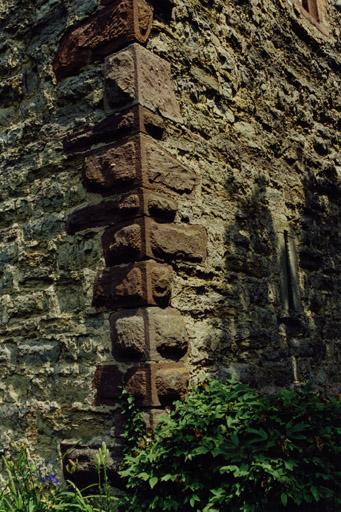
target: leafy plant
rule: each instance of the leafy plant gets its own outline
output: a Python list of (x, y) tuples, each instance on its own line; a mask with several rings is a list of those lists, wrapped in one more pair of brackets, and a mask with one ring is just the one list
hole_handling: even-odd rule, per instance
[(124, 440), (125, 453), (128, 453), (136, 448), (134, 447), (145, 438), (147, 434), (146, 425), (143, 417), (143, 413), (136, 405), (135, 397), (130, 394), (127, 390), (123, 388), (121, 393), (120, 402), (122, 414), (125, 419), (125, 427), (122, 436)]
[(26, 446), (21, 446), (13, 458), (3, 457), (3, 462), (6, 482), (1, 491), (0, 498), (0, 512), (15, 512), (19, 511), (36, 512), (46, 512), (55, 508), (55, 504), (58, 500), (60, 482), (55, 474), (44, 474), (40, 472), (37, 466), (33, 461)]
[(226, 384), (213, 380), (203, 384), (176, 403), (173, 410), (162, 418), (159, 426), (153, 436), (145, 429), (142, 413), (137, 411), (133, 398), (124, 392), (123, 405), (126, 416), (125, 438), (127, 445), (122, 472), (128, 492), (123, 498), (113, 497), (108, 476), (109, 451), (103, 442), (96, 459), (99, 483), (82, 491), (70, 482), (62, 484), (54, 472), (46, 473), (36, 464), (27, 448), (21, 447), (13, 457), (3, 459), (6, 479), (0, 489), (0, 512), (48, 512), (52, 511), (81, 512), (141, 512), (145, 511), (220, 512), (340, 512), (341, 471), (340, 464), (341, 404), (337, 399), (325, 400), (308, 389), (286, 390), (271, 396), (264, 396), (247, 386), (233, 382)]
[(341, 510), (341, 473), (340, 462), (341, 406), (338, 400), (325, 400), (307, 389), (286, 389), (275, 395), (265, 396), (243, 384), (232, 382), (226, 384), (213, 380), (189, 392), (185, 398), (175, 404), (174, 410), (162, 418), (153, 438), (141, 438), (125, 457), (122, 475), (126, 481), (129, 496), (122, 500), (119, 509), (123, 511), (240, 512), (302, 512), (306, 511), (336, 512)]
[(107, 466), (109, 455), (107, 446), (103, 443), (97, 454), (97, 468), (99, 480), (99, 486), (91, 486), (81, 491), (72, 482), (62, 483), (54, 473), (44, 473), (33, 460), (27, 447), (23, 446), (13, 452), (12, 457), (4, 457), (3, 462), (5, 470), (5, 480), (0, 492), (0, 512), (49, 512), (53, 511), (78, 512), (115, 512), (117, 499), (111, 493), (107, 475)]

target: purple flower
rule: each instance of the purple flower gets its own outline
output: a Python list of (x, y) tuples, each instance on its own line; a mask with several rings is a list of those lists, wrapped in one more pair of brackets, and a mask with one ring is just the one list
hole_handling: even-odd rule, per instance
[(60, 481), (55, 474), (50, 474), (43, 477), (41, 478), (41, 482), (46, 484), (55, 485), (53, 486), (58, 486), (62, 483)]

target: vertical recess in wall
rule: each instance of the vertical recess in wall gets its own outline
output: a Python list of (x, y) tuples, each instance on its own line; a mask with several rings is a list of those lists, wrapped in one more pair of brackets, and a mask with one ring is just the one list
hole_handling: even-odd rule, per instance
[(284, 229), (283, 232), (279, 232), (280, 242), (280, 264), (281, 294), (282, 310), (281, 319), (285, 325), (286, 338), (290, 351), (292, 374), (294, 384), (299, 384), (299, 373), (297, 355), (300, 351), (301, 344), (300, 339), (304, 331), (302, 321), (302, 312), (299, 288), (298, 262), (296, 246), (294, 237), (290, 233), (288, 229)]
[(96, 369), (94, 383), (96, 390), (96, 405), (106, 404), (113, 405), (117, 402), (119, 386), (124, 383), (146, 413), (153, 428), (155, 415), (186, 389), (188, 378), (186, 366), (187, 342), (186, 328), (180, 313), (171, 306), (172, 282), (174, 278), (173, 261), (201, 262), (206, 258), (206, 230), (200, 225), (182, 225), (175, 222), (179, 199), (194, 194), (197, 177), (163, 148), (159, 141), (163, 134), (163, 118), (176, 122), (181, 121), (180, 108), (174, 92), (170, 64), (142, 46), (148, 39), (153, 17), (153, 4), (145, 0), (122, 0), (109, 3), (78, 26), (70, 30), (62, 39), (54, 64), (56, 76), (59, 80), (77, 72), (84, 66), (105, 56), (105, 94), (106, 108), (111, 114), (96, 126), (70, 136), (64, 145), (67, 151), (85, 152), (82, 181), (87, 190), (98, 195), (98, 202), (73, 212), (67, 220), (67, 231), (72, 234), (91, 228), (103, 228), (102, 246), (106, 266), (99, 274), (94, 285), (93, 306), (111, 311), (110, 324), (113, 348), (113, 360)]
[(281, 238), (280, 245), (281, 275), (281, 284), (282, 306), (284, 314), (289, 317), (298, 314), (300, 311), (300, 301), (298, 275), (298, 266), (296, 250), (294, 240), (287, 230), (284, 230), (283, 233), (279, 233)]

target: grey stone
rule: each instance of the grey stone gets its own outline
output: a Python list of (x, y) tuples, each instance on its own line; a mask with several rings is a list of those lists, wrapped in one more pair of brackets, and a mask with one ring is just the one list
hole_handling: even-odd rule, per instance
[(123, 310), (115, 314), (111, 315), (112, 338), (114, 355), (120, 359), (127, 360), (134, 358), (141, 360), (153, 360), (157, 361), (162, 359), (179, 360), (186, 354), (188, 346), (188, 336), (184, 322), (179, 312), (169, 307), (164, 309), (155, 307), (153, 308), (144, 308), (128, 310)]
[(28, 365), (39, 365), (48, 363), (53, 364), (57, 362), (59, 358), (60, 354), (60, 346), (58, 342), (50, 341), (52, 342), (41, 340), (33, 340), (27, 343), (20, 345), (18, 352), (18, 363)]

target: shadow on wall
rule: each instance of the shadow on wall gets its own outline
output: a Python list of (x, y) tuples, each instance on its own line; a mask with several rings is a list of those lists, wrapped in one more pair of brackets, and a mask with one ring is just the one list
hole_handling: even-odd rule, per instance
[(319, 386), (336, 392), (340, 390), (340, 344), (341, 310), (340, 306), (341, 274), (341, 234), (340, 217), (341, 181), (337, 171), (337, 166), (330, 162), (325, 166), (321, 165), (319, 169), (308, 171), (304, 183), (304, 190), (305, 202), (301, 215), (301, 230), (299, 234), (299, 254), (300, 268), (303, 280), (302, 287), (302, 301), (307, 312), (308, 322), (308, 331), (306, 339), (302, 340), (301, 346), (297, 346), (297, 364), (299, 379), (304, 382), (309, 381)]
[[(220, 373), (226, 372), (252, 384), (263, 387), (267, 385), (280, 386), (288, 384), (292, 377), (292, 369), (287, 344), (279, 325), (278, 312), (280, 308), (279, 298), (278, 247), (278, 239), (268, 201), (266, 178), (260, 174), (247, 194), (239, 198), (234, 224), (229, 226), (225, 234), (226, 256), (225, 279), (231, 286), (231, 295), (233, 308), (229, 308), (229, 314), (221, 318), (224, 331), (228, 332), (231, 343), (227, 351), (222, 347), (218, 364)], [(232, 197), (236, 193), (234, 180), (227, 180), (226, 187), (228, 192)]]
[[(226, 255), (225, 278), (228, 289), (225, 303), (218, 312), (221, 328), (224, 334), (214, 355), (216, 373), (222, 378), (234, 376), (253, 385), (270, 390), (278, 387), (311, 382), (322, 388), (332, 388), (337, 386), (337, 374), (339, 354), (340, 307), (336, 307), (340, 285), (340, 221), (339, 213), (340, 190), (335, 173), (329, 169), (318, 174), (308, 173), (303, 183), (305, 203), (299, 212), (299, 218), (292, 227), (280, 225), (273, 219), (277, 212), (270, 208), (267, 191), (267, 179), (263, 175), (256, 178), (252, 187), (242, 198), (238, 194), (238, 205), (233, 224), (228, 227), (225, 234)], [(225, 187), (232, 197), (236, 195), (234, 180), (229, 178)]]

